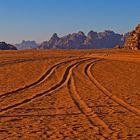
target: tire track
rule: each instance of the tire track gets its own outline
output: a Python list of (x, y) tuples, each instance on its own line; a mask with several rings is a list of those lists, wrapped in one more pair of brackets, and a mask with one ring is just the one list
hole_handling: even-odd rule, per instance
[(87, 65), (85, 69), (85, 73), (92, 82), (95, 86), (96, 85), (97, 88), (101, 91), (107, 96), (115, 102), (129, 111), (140, 117), (140, 110), (132, 106), (125, 102), (121, 99), (117, 97), (114, 95), (104, 87), (94, 78), (92, 74), (91, 69), (94, 64), (94, 62), (91, 62), (91, 63)]
[(74, 63), (67, 67), (61, 80), (56, 84), (48, 89), (48, 90), (41, 93), (39, 93), (29, 98), (25, 99), (23, 99), (23, 101), (17, 103), (4, 108), (0, 110), (0, 115), (5, 112), (18, 107), (27, 103), (31, 102), (36, 99), (40, 97), (41, 97), (46, 94), (50, 94), (56, 91), (61, 88), (66, 84), (67, 84), (69, 80), (73, 69), (75, 68), (80, 64), (85, 61), (89, 60), (93, 60), (93, 58), (87, 58), (89, 59), (85, 59)]
[(47, 60), (49, 58), (45, 57), (43, 58), (39, 58), (25, 59), (20, 59), (22, 60), (16, 59), (12, 61), (2, 62), (0, 62), (0, 67), (1, 67), (9, 65), (14, 65), (20, 63), (31, 62), (36, 61)]
[[(23, 59), (16, 59), (12, 61), (0, 62), (0, 67), (6, 66), (9, 65), (14, 65), (19, 63), (30, 62), (37, 61), (41, 61), (46, 60), (52, 58), (50, 57), (40, 57), (42, 58), (37, 58)], [(59, 57), (52, 57), (55, 58), (61, 58)], [(63, 58), (67, 58), (65, 57), (60, 57)]]
[(75, 58), (77, 59), (73, 59), (61, 62), (58, 63), (53, 66), (47, 71), (36, 81), (29, 85), (27, 85), (21, 88), (17, 89), (16, 90), (1, 94), (0, 93), (0, 98), (3, 97), (5, 97), (16, 93), (19, 92), (23, 91), (27, 89), (32, 88), (36, 86), (41, 84), (42, 83), (52, 75), (52, 74), (55, 70), (56, 69), (61, 65), (72, 61), (82, 59), (80, 58)]
[(69, 114), (36, 114), (38, 115), (34, 114), (27, 114), (23, 115), (25, 114), (21, 114), (19, 115), (20, 114), (6, 115), (0, 115), (0, 117), (6, 118), (13, 117), (49, 117), (62, 116), (74, 116), (83, 115), (80, 113), (73, 113)]
[(101, 136), (102, 134), (104, 138), (109, 138), (112, 133), (112, 129), (111, 131), (105, 122), (100, 119), (94, 111), (90, 108), (88, 106), (81, 98), (80, 95), (78, 95), (75, 85), (74, 79), (72, 74), (71, 77), (72, 78), (70, 78), (68, 83), (68, 87), (70, 94), (71, 97), (74, 102), (78, 108), (79, 108), (80, 112), (84, 114), (88, 120), (92, 125), (97, 127), (98, 129), (101, 128), (100, 131), (99, 129)]

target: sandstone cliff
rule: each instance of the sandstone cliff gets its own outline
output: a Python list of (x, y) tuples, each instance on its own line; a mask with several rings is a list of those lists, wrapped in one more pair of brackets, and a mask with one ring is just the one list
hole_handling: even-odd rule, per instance
[(128, 34), (128, 35), (125, 42), (124, 47), (124, 48), (133, 50), (137, 50), (140, 49), (140, 24), (134, 29), (136, 30), (134, 30)]

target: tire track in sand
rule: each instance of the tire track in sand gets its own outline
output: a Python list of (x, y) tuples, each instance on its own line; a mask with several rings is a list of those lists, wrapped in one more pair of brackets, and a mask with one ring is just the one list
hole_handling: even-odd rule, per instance
[(4, 97), (20, 92), (26, 90), (30, 88), (32, 88), (36, 86), (41, 84), (42, 83), (51, 76), (56, 69), (63, 64), (76, 60), (79, 60), (81, 58), (74, 58), (76, 59), (71, 59), (66, 61), (60, 62), (54, 65), (48, 70), (36, 81), (31, 84), (25, 86), (20, 88), (6, 93), (0, 94), (0, 98), (3, 97)]
[(27, 103), (31, 102), (36, 99), (43, 96), (43, 95), (47, 94), (51, 94), (51, 93), (56, 91), (57, 90), (61, 88), (66, 84), (67, 84), (69, 80), (73, 69), (83, 62), (88, 60), (92, 60), (95, 58), (90, 58), (86, 59), (76, 62), (72, 64), (67, 67), (61, 80), (56, 84), (48, 89), (48, 90), (41, 93), (39, 93), (35, 95), (32, 96), (32, 97), (25, 99), (22, 100), (24, 101), (21, 101), (7, 107), (1, 109), (0, 111), (0, 115), (1, 115), (5, 112), (18, 107)]
[(91, 63), (87, 65), (85, 69), (85, 73), (95, 86), (107, 96), (115, 102), (124, 108), (131, 112), (140, 117), (140, 110), (130, 105), (121, 99), (114, 95), (104, 87), (96, 80), (92, 74), (91, 69), (94, 64), (94, 62), (91, 62)]
[(0, 67), (3, 67), (9, 65), (13, 65), (21, 63), (30, 62), (39, 61), (43, 60), (41, 61), (49, 59), (46, 57), (43, 58), (38, 58), (24, 59), (15, 59), (11, 61), (0, 62)]
[(33, 114), (27, 114), (23, 115), (23, 114), (18, 115), (20, 114), (6, 115), (0, 115), (0, 117), (6, 118), (13, 117), (48, 117), (61, 116), (74, 116), (72, 115), (77, 116), (82, 114), (80, 113), (72, 113), (70, 114), (37, 114), (39, 115)]
[[(97, 116), (97, 114), (90, 108), (88, 106), (85, 102), (85, 101), (82, 100), (80, 96), (77, 92), (74, 80), (73, 75), (71, 75), (71, 79), (70, 77), (68, 84), (68, 87), (70, 94), (71, 97), (74, 102), (79, 109), (81, 113), (83, 113), (91, 124), (94, 126), (95, 126), (99, 129), (100, 135), (104, 136), (103, 137), (102, 139), (105, 139), (110, 137), (112, 133), (112, 130), (110, 130), (107, 124)], [(95, 62), (98, 61), (100, 60), (95, 60)]]
[[(41, 61), (49, 59), (51, 57), (35, 57), (37, 58), (32, 58), (26, 59), (28, 58), (24, 59), (25, 58), (21, 59), (15, 59), (11, 61), (7, 61), (3, 62), (4, 61), (0, 62), (0, 67), (3, 67), (9, 65), (14, 65), (19, 63), (32, 62), (37, 61)], [(52, 57), (55, 58), (61, 58), (59, 57)], [(63, 58), (63, 57), (62, 56), (62, 58)]]

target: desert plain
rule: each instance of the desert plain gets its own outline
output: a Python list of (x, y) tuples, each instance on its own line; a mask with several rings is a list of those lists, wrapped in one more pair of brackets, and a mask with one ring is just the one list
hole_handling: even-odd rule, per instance
[(140, 140), (140, 51), (132, 51), (112, 49), (105, 50), (68, 50), (64, 51), (60, 50), (54, 50), (38, 51), (34, 50), (30, 51), (0, 51), (0, 140), (59, 140), (136, 140)]

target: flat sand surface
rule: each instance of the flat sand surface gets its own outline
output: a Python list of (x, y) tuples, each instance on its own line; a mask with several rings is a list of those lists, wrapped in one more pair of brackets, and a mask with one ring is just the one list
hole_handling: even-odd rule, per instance
[(140, 51), (133, 51), (117, 50), (70, 50), (66, 51), (58, 50), (34, 51), (0, 51), (0, 140), (140, 140)]

